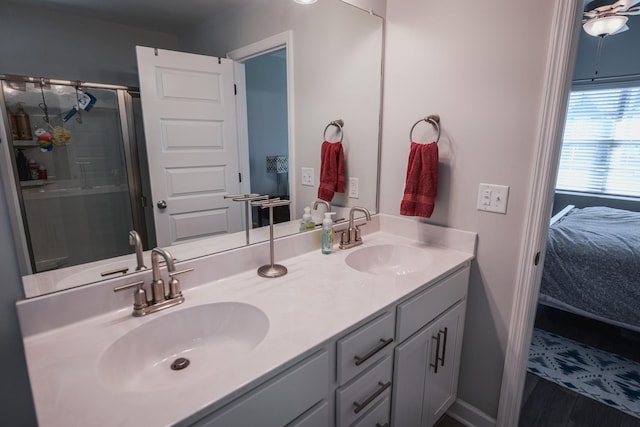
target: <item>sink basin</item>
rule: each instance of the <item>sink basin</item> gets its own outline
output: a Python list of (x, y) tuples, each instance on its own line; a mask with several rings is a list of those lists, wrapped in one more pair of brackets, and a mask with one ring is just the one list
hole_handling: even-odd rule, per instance
[(389, 245), (379, 245), (364, 247), (355, 250), (347, 256), (345, 260), (347, 265), (356, 270), (367, 273), (378, 275), (405, 275), (425, 270), (430, 262), (430, 258), (425, 252), (418, 248), (408, 246), (388, 244)]
[[(112, 343), (103, 353), (98, 364), (98, 373), (103, 383), (117, 388), (133, 391), (161, 389), (175, 386), (180, 383), (223, 370), (231, 363), (252, 351), (265, 337), (269, 328), (269, 320), (261, 310), (251, 305), (233, 302), (224, 302), (196, 306), (171, 312), (155, 318), (132, 330)], [(179, 358), (188, 359), (189, 363), (184, 369), (173, 370), (172, 365)]]

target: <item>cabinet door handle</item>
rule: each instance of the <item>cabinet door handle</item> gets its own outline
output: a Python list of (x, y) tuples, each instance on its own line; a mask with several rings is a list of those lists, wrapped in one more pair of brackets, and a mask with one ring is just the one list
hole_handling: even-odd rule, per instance
[(444, 329), (444, 331), (442, 330), (439, 331), (439, 335), (441, 332), (444, 336), (443, 344), (442, 349), (442, 356), (440, 360), (441, 364), (441, 366), (444, 366), (445, 357), (445, 353), (447, 345), (447, 341), (448, 329), (446, 326)]
[(441, 335), (439, 331), (436, 336), (432, 336), (432, 339), (437, 341), (436, 342), (435, 362), (430, 364), (430, 366), (434, 368), (434, 373), (438, 373), (438, 364), (440, 349), (441, 339)]
[(388, 381), (387, 383), (378, 382), (379, 388), (369, 397), (365, 401), (361, 403), (355, 402), (353, 403), (355, 407), (354, 413), (358, 414), (360, 412), (381, 394), (387, 389), (391, 386), (392, 382)]
[(384, 424), (376, 423), (376, 427), (389, 427), (389, 423), (388, 422)]
[(393, 338), (386, 339), (380, 339), (380, 344), (378, 345), (362, 357), (358, 356), (359, 355), (354, 356), (356, 366), (359, 366), (384, 348), (388, 345), (393, 342)]

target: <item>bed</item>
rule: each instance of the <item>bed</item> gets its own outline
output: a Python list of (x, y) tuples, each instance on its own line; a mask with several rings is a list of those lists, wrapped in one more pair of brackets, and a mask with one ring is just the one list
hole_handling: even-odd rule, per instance
[(599, 206), (595, 207), (577, 208), (569, 206), (552, 218), (552, 222), (550, 226), (540, 292), (539, 303), (640, 332), (640, 212), (635, 212)]

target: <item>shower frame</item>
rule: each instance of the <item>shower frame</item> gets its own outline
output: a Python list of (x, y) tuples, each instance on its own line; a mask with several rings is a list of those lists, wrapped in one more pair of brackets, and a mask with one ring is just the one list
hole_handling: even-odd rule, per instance
[[(0, 74), (0, 82), (20, 82), (37, 84), (70, 86), (79, 89), (88, 89), (92, 88), (116, 91), (118, 111), (126, 172), (133, 227), (139, 233), (144, 247), (149, 247), (149, 243), (152, 239), (148, 232), (144, 210), (146, 206), (146, 199), (143, 194), (142, 183), (139, 166), (141, 158), (137, 145), (144, 141), (137, 141), (134, 122), (133, 97), (139, 97), (139, 89), (125, 86), (68, 80), (52, 79)], [(8, 206), (10, 222), (14, 231), (13, 240), (18, 256), (18, 263), (22, 275), (33, 274), (36, 270), (36, 264), (26, 215), (25, 204), (19, 179), (10, 129), (5, 96), (3, 86), (0, 84), (0, 131), (0, 156), (1, 176)]]

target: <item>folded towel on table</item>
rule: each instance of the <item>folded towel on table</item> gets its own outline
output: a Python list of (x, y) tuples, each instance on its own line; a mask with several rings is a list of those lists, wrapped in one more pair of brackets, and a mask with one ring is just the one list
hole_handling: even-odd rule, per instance
[(409, 156), (404, 194), (401, 204), (400, 211), (401, 215), (414, 216), (429, 218), (434, 210), (434, 206), (438, 185), (438, 147), (436, 141), (429, 144), (423, 144), (412, 142)]
[(344, 164), (344, 154), (342, 144), (339, 142), (332, 143), (325, 140), (322, 145), (321, 152), (320, 184), (318, 191), (318, 198), (330, 202), (334, 196), (334, 192), (344, 193), (345, 189)]

